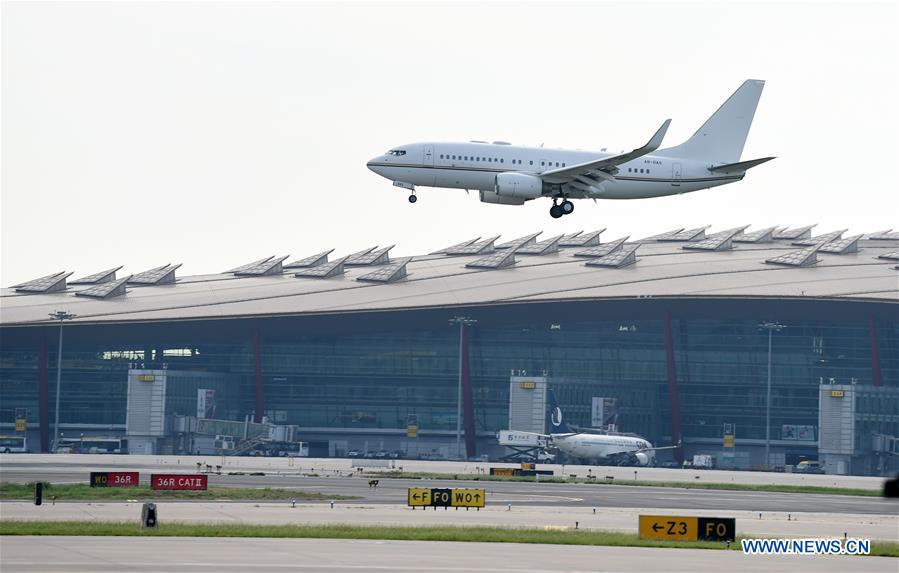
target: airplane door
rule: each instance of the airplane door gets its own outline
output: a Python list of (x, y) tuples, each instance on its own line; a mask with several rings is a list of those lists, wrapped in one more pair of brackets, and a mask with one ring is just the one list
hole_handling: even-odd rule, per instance
[(672, 186), (680, 186), (681, 179), (682, 175), (682, 167), (680, 163), (674, 163), (672, 169), (672, 179), (673, 177)]
[(422, 160), (424, 165), (430, 166), (434, 166), (433, 151), (433, 145), (423, 145), (423, 156)]

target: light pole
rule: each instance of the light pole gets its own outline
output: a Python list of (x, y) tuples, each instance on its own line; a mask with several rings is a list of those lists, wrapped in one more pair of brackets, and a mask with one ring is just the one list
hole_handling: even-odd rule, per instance
[(459, 347), (458, 370), (457, 418), (456, 439), (456, 447), (457, 459), (462, 459), (461, 448), (461, 427), (462, 405), (462, 390), (463, 372), (462, 368), (463, 346), (463, 330), (466, 326), (474, 324), (477, 320), (464, 316), (456, 316), (448, 320), (450, 325), (459, 325)]
[(766, 321), (759, 324), (759, 328), (768, 331), (768, 348), (767, 371), (766, 413), (765, 460), (765, 468), (770, 469), (770, 419), (771, 397), (772, 361), (772, 340), (774, 332), (781, 330), (787, 326), (771, 321)]
[(53, 443), (51, 447), (51, 453), (55, 451), (59, 436), (59, 423), (61, 375), (62, 352), (63, 338), (63, 321), (75, 318), (77, 315), (63, 311), (57, 311), (48, 315), (55, 320), (59, 320), (59, 337), (57, 363), (57, 375), (56, 386), (55, 409), (54, 434)]

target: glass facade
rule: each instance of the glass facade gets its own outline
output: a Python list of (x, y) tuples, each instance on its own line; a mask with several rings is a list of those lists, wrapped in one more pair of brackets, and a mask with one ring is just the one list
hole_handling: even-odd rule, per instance
[[(122, 325), (67, 325), (62, 364), (61, 423), (110, 428), (124, 426), (128, 368), (163, 368), (229, 374), (234, 387), (219, 389), (236, 419), (254, 412), (256, 401), (256, 336), (265, 412), (273, 422), (325, 429), (404, 430), (410, 415), (416, 414), (420, 431), (455, 431), (459, 341), (458, 330), (445, 322), (459, 309), (350, 314), (331, 317), (304, 317)], [(772, 335), (771, 438), (778, 440), (783, 425), (818, 425), (818, 385), (823, 382), (869, 385), (876, 381), (871, 343), (876, 339), (880, 384), (899, 387), (899, 328), (894, 305), (868, 303), (860, 313), (843, 301), (798, 305), (693, 301), (672, 306), (670, 336), (684, 439), (721, 439), (723, 423), (736, 424), (738, 439), (764, 439), (768, 349), (768, 334), (758, 323), (774, 315), (786, 328)], [(548, 375), (569, 421), (589, 427), (592, 397), (617, 397), (620, 430), (641, 434), (659, 445), (672, 438), (665, 307), (647, 302), (594, 302), (507, 305), (461, 309), (479, 321), (470, 330), (469, 354), (477, 432), (494, 433), (508, 425), (509, 374)], [(17, 408), (27, 409), (30, 430), (39, 424), (41, 355), (46, 356), (48, 415), (52, 421), (56, 382), (56, 327), (3, 328), (0, 355), (0, 424), (12, 425)], [(869, 430), (899, 436), (899, 413), (895, 410), (871, 417)]]

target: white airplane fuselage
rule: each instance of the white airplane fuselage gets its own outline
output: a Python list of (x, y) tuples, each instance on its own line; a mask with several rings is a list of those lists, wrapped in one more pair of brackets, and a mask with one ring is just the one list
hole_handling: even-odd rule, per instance
[(641, 465), (650, 465), (655, 457), (655, 453), (650, 442), (640, 437), (598, 434), (574, 433), (570, 434), (551, 434), (552, 445), (571, 457), (584, 460), (596, 461), (613, 457), (617, 454), (632, 452), (637, 461)]
[[(425, 142), (401, 146), (394, 149), (404, 151), (403, 155), (385, 154), (368, 161), (367, 168), (400, 186), (415, 186), (473, 190), (491, 192), (495, 190), (496, 175), (502, 173), (519, 173), (538, 176), (543, 172), (612, 156), (618, 153), (524, 147), (505, 144), (477, 143), (431, 143)], [(685, 193), (713, 187), (741, 180), (746, 173), (730, 174), (713, 173), (709, 171), (710, 162), (655, 155), (645, 155), (618, 166), (614, 178), (602, 182), (597, 191), (581, 191), (567, 188), (565, 194), (572, 198), (631, 199), (648, 198)], [(553, 185), (551, 177), (546, 184)]]

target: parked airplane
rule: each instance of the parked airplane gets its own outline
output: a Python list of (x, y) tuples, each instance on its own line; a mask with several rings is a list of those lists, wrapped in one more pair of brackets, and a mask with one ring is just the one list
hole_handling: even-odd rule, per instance
[(547, 435), (538, 434), (539, 437), (546, 439), (548, 447), (554, 448), (572, 458), (589, 462), (603, 464), (648, 466), (654, 464), (656, 450), (673, 449), (681, 446), (653, 447), (649, 441), (639, 436), (633, 435), (597, 433), (572, 429), (563, 419), (563, 415), (552, 390), (548, 390), (549, 404), (547, 415), (547, 424), (551, 432)]
[(747, 80), (702, 126), (689, 140), (677, 146), (659, 150), (671, 120), (666, 120), (646, 145), (628, 152), (614, 153), (604, 148), (596, 152), (514, 146), (505, 142), (413, 143), (392, 149), (368, 162), (368, 168), (410, 192), (409, 202), (416, 203), (416, 186), (479, 190), (481, 202), (508, 205), (522, 205), (527, 201), (542, 197), (551, 197), (554, 202), (549, 214), (555, 219), (574, 211), (572, 199), (638, 199), (680, 194), (735, 182), (743, 179), (747, 170), (775, 157), (739, 161), (765, 82), (760, 80)]

